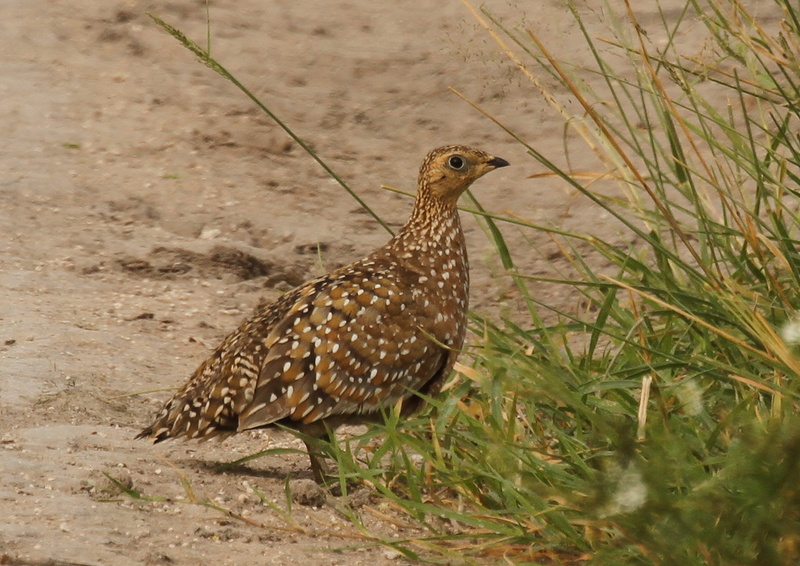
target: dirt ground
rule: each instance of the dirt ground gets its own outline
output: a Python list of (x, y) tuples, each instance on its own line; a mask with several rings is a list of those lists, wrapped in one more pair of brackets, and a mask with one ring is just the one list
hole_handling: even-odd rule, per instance
[[(206, 37), (206, 4), (199, 0), (141, 1), (25, 0), (0, 6), (0, 165), (0, 529), (0, 564), (403, 564), (401, 556), (353, 537), (355, 529), (329, 506), (294, 505), (291, 526), (257, 497), (254, 487), (283, 508), (285, 477), (299, 490), (311, 477), (305, 455), (263, 458), (242, 471), (216, 472), (213, 466), (267, 447), (301, 447), (293, 437), (277, 432), (245, 434), (221, 444), (169, 442), (154, 446), (132, 438), (218, 342), (262, 299), (271, 299), (308, 278), (356, 259), (387, 240), (387, 233), (240, 92), (200, 63), (145, 15), (150, 11), (202, 42)], [(414, 2), (243, 0), (211, 5), (213, 51), (219, 59), (303, 137), (395, 228), (401, 225), (410, 210), (411, 199), (379, 189), (382, 183), (412, 191), (421, 158), (434, 146), (467, 142), (513, 163), (481, 180), (473, 189), (495, 213), (510, 210), (537, 222), (615, 232), (592, 207), (556, 183), (526, 178), (540, 169), (509, 136), (447, 90), (451, 86), (483, 105), (552, 157), (562, 154), (563, 124), (493, 46), (460, 2)], [(514, 313), (520, 306), (476, 221), (464, 214), (473, 267), (472, 305), (483, 313)], [(532, 19), (554, 46), (569, 46), (575, 33), (562, 0), (546, 0), (528, 8), (491, 0), (488, 7), (509, 20)], [(527, 251), (516, 258), (527, 273), (544, 273), (552, 248), (546, 233), (507, 231), (510, 242)], [(377, 519), (383, 504), (366, 496), (362, 509), (365, 522), (384, 536), (410, 536), (411, 530)], [(180, 478), (186, 477), (198, 498), (208, 498), (260, 525), (231, 519), (212, 509), (168, 501), (187, 496)], [(165, 502), (142, 504), (120, 495), (103, 472)], [(554, 289), (541, 289), (540, 298), (569, 302)]]

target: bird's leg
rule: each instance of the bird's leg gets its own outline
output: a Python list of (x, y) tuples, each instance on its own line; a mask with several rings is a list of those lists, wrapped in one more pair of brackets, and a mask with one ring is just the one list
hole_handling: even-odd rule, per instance
[(327, 480), (330, 476), (330, 471), (324, 455), (317, 451), (316, 447), (307, 441), (304, 441), (308, 454), (314, 479), (316, 483), (323, 486), (327, 484)]
[(333, 477), (331, 474), (326, 458), (330, 457), (330, 453), (329, 446), (335, 442), (335, 435), (334, 430), (329, 428), (320, 422), (319, 424), (306, 427), (301, 431), (309, 440), (304, 439), (304, 443), (307, 449), (313, 475), (315, 482), (324, 486), (328, 484)]

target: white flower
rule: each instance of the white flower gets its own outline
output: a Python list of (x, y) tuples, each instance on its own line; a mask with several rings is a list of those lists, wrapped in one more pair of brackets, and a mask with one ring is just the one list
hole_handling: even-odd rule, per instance
[(622, 513), (628, 513), (636, 510), (643, 506), (647, 499), (647, 487), (643, 480), (642, 474), (632, 462), (626, 468), (622, 469), (611, 500), (600, 513), (601, 518)]
[(789, 321), (786, 322), (781, 329), (781, 335), (786, 344), (790, 346), (796, 346), (800, 344), (800, 312), (796, 312)]
[(676, 389), (676, 393), (685, 411), (693, 416), (697, 416), (703, 412), (703, 406), (702, 393), (700, 388), (694, 380), (687, 379), (680, 384)]

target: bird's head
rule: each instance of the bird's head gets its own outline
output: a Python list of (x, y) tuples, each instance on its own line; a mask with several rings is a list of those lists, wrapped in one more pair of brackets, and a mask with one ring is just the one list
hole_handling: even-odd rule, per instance
[(453, 145), (438, 148), (430, 152), (425, 159), (421, 167), (419, 177), (419, 191), (427, 191), (429, 195), (445, 204), (454, 205), (462, 193), (476, 180), (492, 170), (510, 165), (507, 161), (501, 158), (492, 156), (483, 151), (465, 146)]

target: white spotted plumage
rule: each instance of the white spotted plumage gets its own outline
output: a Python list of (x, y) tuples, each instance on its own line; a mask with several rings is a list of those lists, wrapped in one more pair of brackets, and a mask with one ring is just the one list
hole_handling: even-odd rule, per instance
[[(467, 254), (456, 203), (461, 193), (476, 179), (508, 162), (465, 146), (446, 146), (429, 153), (420, 170), (417, 199), (410, 219), (397, 235), (370, 256), (292, 290), (273, 303), (260, 308), (218, 347), (160, 412), (155, 421), (138, 436), (160, 441), (172, 437), (202, 438), (223, 437), (239, 431), (280, 423), (314, 436), (345, 422), (365, 422), (402, 399), (406, 413), (422, 405), (415, 391), (430, 395), (437, 393), (455, 361), (465, 337), (469, 282)], [(318, 467), (312, 455), (312, 468), (319, 481)]]

